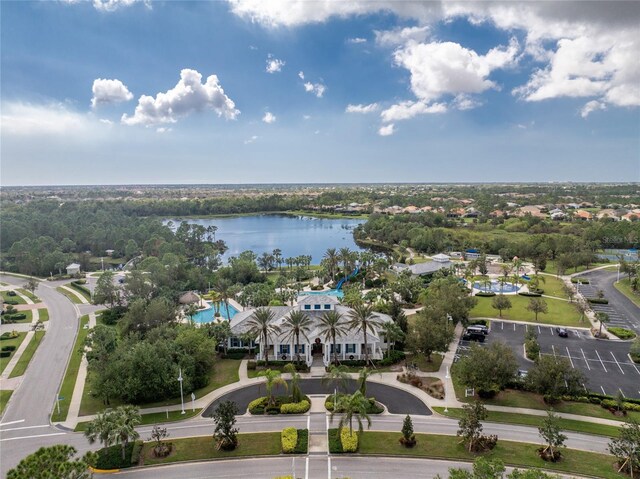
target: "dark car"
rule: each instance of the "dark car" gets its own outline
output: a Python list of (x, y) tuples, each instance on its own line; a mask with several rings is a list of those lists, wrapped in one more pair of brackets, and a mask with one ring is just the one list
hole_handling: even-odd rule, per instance
[(468, 326), (465, 331), (462, 338), (463, 340), (484, 342), (486, 335), (482, 329), (476, 326)]
[(556, 329), (558, 336), (563, 337), (568, 337), (568, 333), (566, 329), (564, 328), (556, 328)]
[(472, 327), (479, 329), (484, 335), (488, 335), (489, 333), (489, 329), (487, 326), (483, 325), (475, 325)]

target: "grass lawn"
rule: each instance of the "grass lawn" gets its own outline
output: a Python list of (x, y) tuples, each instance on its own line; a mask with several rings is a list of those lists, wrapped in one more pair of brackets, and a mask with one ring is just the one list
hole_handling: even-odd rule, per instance
[(24, 374), (30, 361), (43, 338), (46, 331), (37, 331), (25, 349), (23, 353), (10, 374), (9, 378), (20, 376)]
[(77, 304), (82, 304), (82, 302), (78, 296), (77, 296), (73, 293), (61, 287), (56, 287), (56, 291), (62, 294), (68, 298), (72, 303)]
[[(584, 421), (579, 421), (562, 418), (559, 420), (562, 430), (612, 437), (617, 437), (619, 433), (619, 427), (593, 423)], [(544, 416), (539, 416), (514, 413), (509, 413), (497, 411), (488, 411), (487, 422), (527, 425), (536, 427), (541, 425)], [(446, 414), (443, 407), (434, 407), (433, 409), (438, 413), (445, 416), (458, 419), (461, 417), (463, 410), (460, 408), (449, 408)]]
[(634, 292), (631, 288), (629, 278), (626, 279), (622, 279), (618, 282), (614, 283), (615, 288), (622, 293), (640, 308), (640, 292)]
[(39, 310), (38, 308), (39, 316), (39, 320), (44, 322), (49, 320), (49, 316), (48, 309), (46, 308), (40, 308)]
[(544, 295), (552, 296), (567, 299), (569, 299), (567, 295), (564, 293), (563, 288), (564, 283), (562, 279), (553, 276), (545, 275), (540, 275), (540, 280), (539, 287), (544, 291)]
[[(166, 413), (156, 413), (142, 414), (141, 417), (142, 418), (141, 425), (152, 425), (173, 422), (185, 420), (198, 415), (203, 409), (195, 409), (195, 411), (185, 408), (185, 413), (183, 416), (180, 411), (169, 411), (168, 418)], [(74, 430), (76, 432), (84, 432), (89, 421), (82, 422), (79, 422)]]
[(85, 315), (80, 318), (80, 324), (76, 339), (72, 349), (71, 354), (59, 393), (63, 398), (59, 401), (60, 413), (58, 413), (57, 407), (54, 407), (53, 413), (51, 419), (52, 422), (58, 422), (66, 420), (71, 399), (82, 357), (79, 351), (81, 349), (88, 332), (83, 326), (88, 323), (89, 319), (88, 315)]
[(14, 320), (13, 323), (31, 323), (33, 318), (32, 317), (32, 311), (30, 310), (24, 310), (20, 311), (17, 311), (18, 314), (25, 314), (25, 318), (23, 319), (18, 320)]
[(91, 295), (82, 289), (80, 289), (79, 285), (77, 285), (72, 282), (65, 284), (65, 285), (80, 295), (85, 298), (85, 300), (91, 303)]
[(19, 332), (16, 338), (9, 339), (5, 339), (0, 342), (0, 347), (9, 346), (15, 346), (16, 349), (12, 352), (9, 357), (0, 358), (0, 373), (2, 373), (12, 358), (15, 353), (19, 348), (27, 333), (25, 332)]
[(22, 289), (17, 289), (18, 292), (32, 300), (35, 303), (37, 303), (41, 301), (36, 295), (25, 289), (24, 289), (20, 288)]
[[(558, 300), (550, 298), (543, 298), (548, 306), (548, 314), (538, 314), (538, 323), (543, 324), (549, 324), (563, 326), (589, 326), (586, 321), (580, 323), (580, 316), (576, 311), (573, 304), (566, 301)], [(504, 310), (502, 314), (502, 319), (518, 321), (536, 322), (534, 313), (527, 310), (526, 308), (529, 303), (530, 297), (509, 295), (512, 304), (512, 308), (508, 310)], [(499, 312), (492, 308), (492, 297), (477, 297), (478, 303), (470, 312), (470, 318), (479, 317), (499, 318)]]
[(12, 390), (0, 390), (0, 412), (1, 414), (4, 410), (13, 392)]
[(9, 296), (8, 291), (1, 291), (0, 294), (1, 294), (4, 301), (12, 301), (17, 303), (18, 304), (26, 304), (26, 302), (24, 299), (17, 295), (13, 296)]
[[(576, 268), (570, 268), (564, 273), (568, 275), (573, 274), (580, 272), (609, 264), (608, 262), (605, 263), (595, 263), (591, 264), (588, 268), (585, 266), (578, 266), (576, 270)], [(544, 273), (547, 273), (557, 275), (558, 273), (556, 264), (554, 260), (547, 261)]]
[(441, 365), (443, 360), (444, 356), (438, 353), (433, 353), (431, 356), (431, 361), (427, 361), (426, 356), (420, 355), (415, 357), (411, 356), (407, 358), (407, 364), (414, 361), (417, 365), (419, 370), (423, 372), (435, 372), (439, 371)]
[[(492, 451), (482, 454), (484, 457), (501, 459), (507, 465), (526, 467), (532, 467), (587, 476), (595, 476), (609, 479), (629, 477), (624, 475), (616, 473), (613, 466), (615, 458), (609, 455), (569, 449), (563, 451), (564, 458), (556, 463), (545, 462), (538, 457), (536, 450), (541, 445), (499, 440), (497, 445)], [(472, 461), (481, 454), (468, 453), (458, 437), (454, 436), (422, 434), (416, 434), (417, 444), (414, 448), (407, 448), (401, 445), (398, 440), (400, 436), (399, 432), (366, 432), (361, 433), (359, 450), (360, 454), (376, 454), (400, 456), (412, 456), (453, 459), (468, 461)]]
[[(214, 390), (229, 384), (239, 381), (239, 376), (238, 371), (241, 360), (225, 359), (217, 359), (210, 373), (209, 385), (193, 391), (197, 398), (204, 396)], [(81, 416), (88, 415), (92, 415), (105, 408), (102, 399), (91, 394), (91, 375), (89, 374), (85, 383), (79, 414)], [(180, 397), (150, 403), (138, 404), (141, 408), (157, 407), (180, 404)], [(111, 407), (116, 407), (122, 404), (118, 399), (111, 399)], [(190, 398), (190, 393), (185, 392), (185, 398)], [(160, 413), (160, 415), (165, 415), (165, 413)]]
[(249, 456), (277, 455), (281, 454), (281, 447), (280, 432), (273, 432), (269, 433), (250, 433), (238, 435), (238, 447), (232, 451), (216, 450), (214, 441), (210, 435), (180, 439), (168, 439), (173, 445), (173, 452), (167, 458), (154, 458), (153, 453), (153, 443), (146, 442), (141, 453), (141, 457), (145, 465), (152, 465), (185, 461), (221, 459)]

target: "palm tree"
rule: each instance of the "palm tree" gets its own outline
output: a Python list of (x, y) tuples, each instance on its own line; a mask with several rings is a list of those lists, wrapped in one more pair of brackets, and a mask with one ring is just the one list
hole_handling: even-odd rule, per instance
[(220, 299), (225, 305), (227, 314), (227, 318), (229, 318), (229, 300), (233, 293), (233, 289), (231, 284), (228, 280), (224, 279), (219, 279), (215, 285), (215, 289), (218, 294)]
[(265, 384), (266, 394), (268, 398), (268, 405), (270, 406), (275, 405), (275, 398), (272, 393), (274, 385), (282, 385), (286, 390), (288, 386), (285, 380), (281, 377), (281, 373), (276, 370), (266, 369), (268, 370), (262, 371), (257, 375), (265, 378)]
[(276, 325), (271, 323), (275, 317), (275, 313), (271, 309), (264, 307), (260, 308), (257, 308), (248, 320), (249, 332), (256, 338), (260, 337), (263, 346), (262, 350), (267, 367), (268, 365), (268, 338), (270, 334), (280, 334), (280, 328)]
[(609, 322), (610, 319), (608, 314), (603, 312), (596, 312), (595, 317), (596, 315), (596, 318), (599, 322), (599, 328), (598, 337), (602, 337), (602, 329), (604, 324)]
[(278, 249), (274, 249), (272, 253), (274, 260), (278, 267), (281, 272), (282, 269), (282, 264), (283, 262), (282, 253), (281, 249), (276, 248)]
[(350, 434), (354, 433), (353, 432), (352, 424), (354, 417), (357, 421), (358, 425), (358, 429), (361, 433), (363, 429), (363, 419), (366, 419), (369, 428), (371, 425), (371, 420), (367, 412), (370, 403), (367, 399), (360, 391), (356, 391), (354, 394), (341, 396), (336, 404), (335, 403), (331, 416), (331, 421), (338, 410), (342, 415), (339, 424), (340, 431), (348, 422)]
[(135, 429), (141, 422), (141, 416), (138, 409), (134, 406), (126, 405), (117, 408), (114, 412), (114, 426), (115, 442), (121, 444), (122, 448), (122, 459), (125, 459), (127, 445), (129, 441), (139, 439), (139, 434)]
[(368, 330), (375, 334), (377, 326), (381, 323), (373, 313), (373, 309), (371, 305), (359, 304), (361, 305), (355, 305), (349, 315), (349, 320), (347, 324), (348, 328), (358, 329), (362, 332), (364, 340), (364, 346), (365, 364), (369, 362), (369, 357), (367, 336)]
[(394, 322), (388, 322), (383, 324), (382, 325), (382, 329), (387, 345), (387, 354), (389, 355), (391, 350), (393, 350), (394, 343), (397, 341), (401, 341), (404, 339), (405, 335), (400, 326)]
[(284, 371), (291, 375), (291, 385), (290, 389), (293, 401), (298, 402), (302, 401), (302, 393), (299, 384), (300, 379), (300, 375), (297, 371), (295, 367), (291, 362), (284, 366)]
[(97, 413), (95, 418), (87, 424), (84, 434), (87, 438), (90, 444), (92, 444), (97, 440), (105, 447), (109, 447), (115, 442), (116, 438), (115, 423), (112, 410), (108, 409), (106, 411)]
[(365, 367), (360, 370), (359, 375), (358, 382), (359, 380), (359, 390), (362, 395), (366, 398), (367, 389), (366, 382), (368, 378), (373, 372), (372, 370), (366, 367)]
[[(333, 383), (337, 391), (341, 387), (345, 392), (347, 383), (350, 378), (347, 367), (342, 365), (338, 366), (334, 364), (324, 376), (322, 380), (323, 384)], [(334, 400), (335, 403), (335, 397)]]
[(325, 342), (331, 340), (333, 347), (334, 364), (338, 365), (338, 360), (336, 340), (336, 336), (341, 336), (346, 333), (346, 327), (344, 323), (341, 324), (342, 314), (335, 310), (331, 310), (324, 313), (320, 318), (320, 334), (324, 336)]
[(301, 310), (293, 310), (285, 319), (283, 325), (286, 330), (288, 330), (288, 333), (284, 340), (286, 342), (290, 341), (294, 336), (296, 340), (296, 360), (298, 364), (300, 361), (300, 334), (308, 341), (309, 341), (307, 334), (311, 331), (312, 322), (311, 318)]
[(344, 247), (339, 249), (338, 257), (340, 261), (343, 265), (343, 277), (345, 281), (348, 274), (349, 267), (352, 262), (352, 252), (348, 247)]

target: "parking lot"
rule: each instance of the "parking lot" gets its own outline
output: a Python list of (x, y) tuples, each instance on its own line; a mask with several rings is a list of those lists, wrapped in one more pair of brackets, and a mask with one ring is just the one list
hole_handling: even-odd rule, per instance
[[(587, 379), (583, 387), (594, 392), (612, 395), (616, 395), (619, 389), (625, 397), (640, 398), (640, 365), (632, 363), (628, 356), (630, 342), (595, 340), (586, 329), (567, 328), (568, 337), (559, 337), (555, 327), (539, 325), (528, 325), (519, 323), (502, 321), (492, 321), (491, 331), (483, 345), (490, 344), (495, 341), (501, 341), (507, 343), (515, 353), (521, 369), (528, 370), (534, 364), (524, 357), (523, 345), (526, 328), (535, 328), (542, 353), (567, 358), (573, 367), (581, 370)], [(471, 345), (470, 341), (460, 341), (456, 355), (461, 356), (467, 353)]]

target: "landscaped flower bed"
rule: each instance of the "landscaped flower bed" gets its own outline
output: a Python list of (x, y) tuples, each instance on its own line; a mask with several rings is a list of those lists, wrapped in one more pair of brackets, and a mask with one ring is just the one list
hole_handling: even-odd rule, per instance
[(310, 408), (310, 400), (306, 395), (301, 402), (293, 402), (292, 396), (276, 396), (272, 405), (268, 404), (268, 398), (264, 396), (251, 401), (248, 407), (249, 412), (254, 415), (271, 414), (305, 414)]
[[(384, 408), (380, 404), (375, 401), (375, 398), (372, 397), (368, 398), (369, 404), (367, 410), (367, 414), (380, 414), (384, 412)], [(325, 407), (329, 412), (333, 411), (334, 407), (334, 395), (330, 395), (325, 402)], [(338, 393), (338, 401), (345, 395), (341, 393)], [(342, 412), (339, 409), (337, 412), (338, 413)]]

